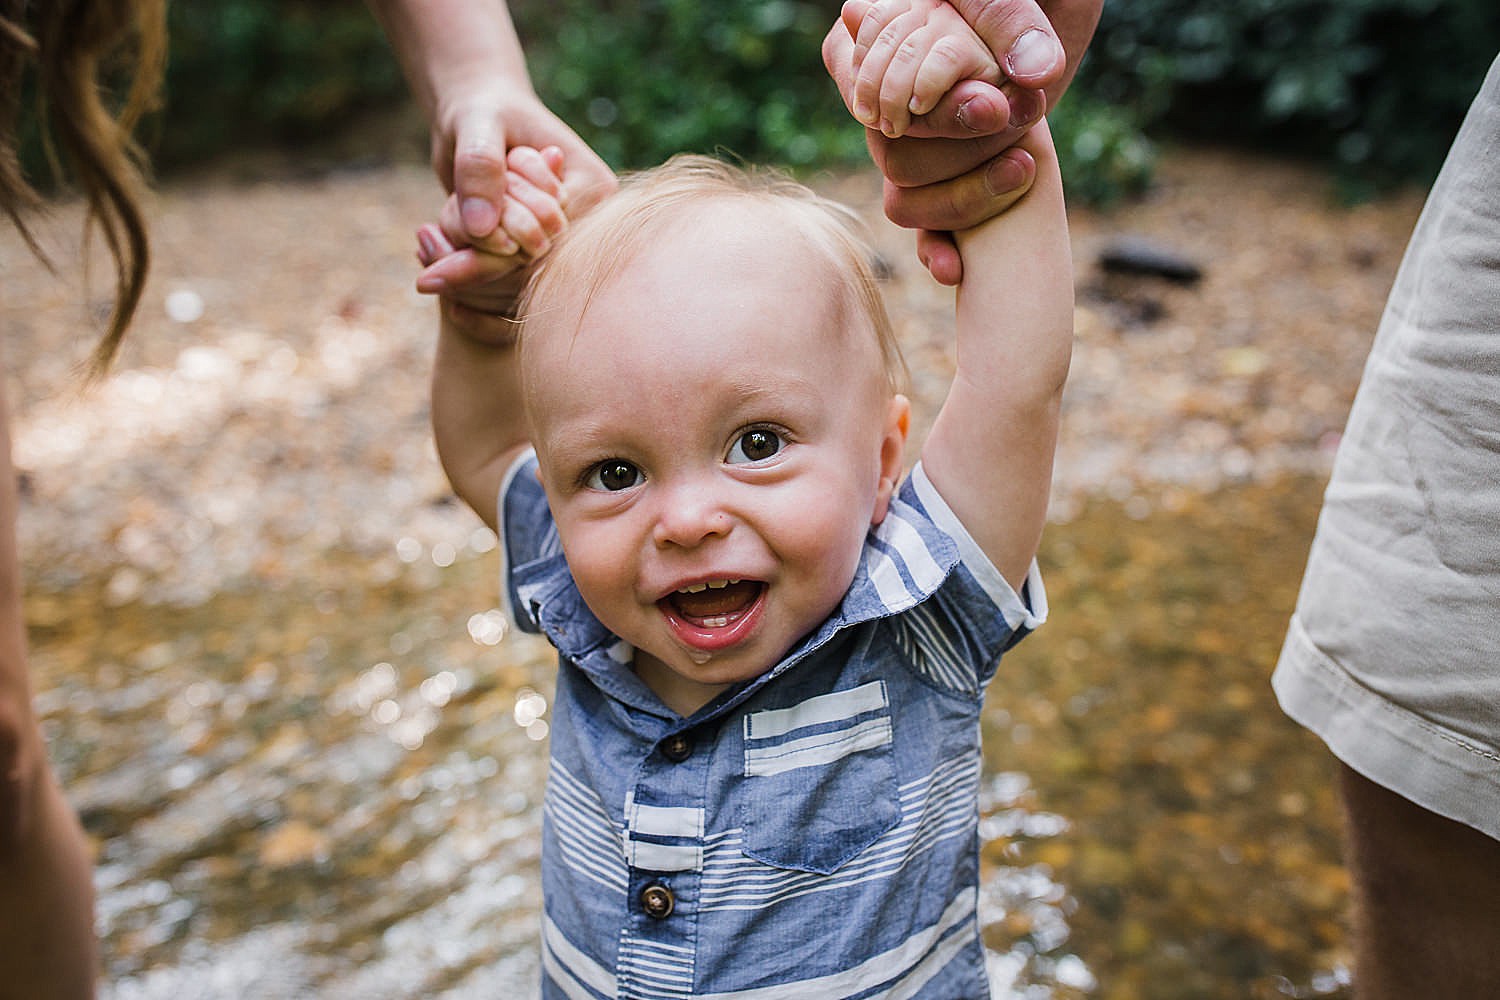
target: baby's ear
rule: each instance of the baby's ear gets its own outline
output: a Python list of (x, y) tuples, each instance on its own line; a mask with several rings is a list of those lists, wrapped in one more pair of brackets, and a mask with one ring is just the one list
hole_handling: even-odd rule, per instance
[(904, 448), (909, 429), (910, 417), (910, 402), (903, 394), (894, 394), (888, 407), (884, 432), (881, 443), (881, 476), (871, 522), (872, 526), (880, 524), (888, 511), (890, 500), (903, 473)]

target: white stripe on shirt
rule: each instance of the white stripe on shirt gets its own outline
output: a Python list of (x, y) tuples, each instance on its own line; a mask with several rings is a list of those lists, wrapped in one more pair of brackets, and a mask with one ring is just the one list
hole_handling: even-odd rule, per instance
[[(896, 947), (870, 958), (848, 970), (812, 979), (746, 990), (702, 995), (697, 1000), (783, 1000), (790, 996), (825, 997), (846, 997), (870, 989), (890, 980), (893, 970), (906, 970), (909, 975), (927, 964), (921, 960), (934, 952), (947, 932), (974, 916), (978, 891), (971, 887), (958, 894), (934, 924), (917, 932)], [(968, 935), (958, 934), (961, 943), (968, 943)], [(909, 995), (889, 992), (882, 996)]]
[(549, 975), (571, 1000), (594, 1000), (594, 995), (581, 991), (584, 984), (606, 997), (614, 998), (617, 992), (615, 976), (575, 947), (565, 936), (549, 916), (543, 916), (543, 965)]
[(744, 772), (747, 777), (765, 777), (804, 767), (825, 766), (857, 752), (891, 744), (893, 736), (892, 722), (888, 716), (880, 716), (848, 728), (809, 736), (765, 747), (747, 747), (745, 751)]
[(814, 697), (787, 708), (755, 712), (745, 715), (744, 733), (746, 740), (762, 740), (784, 735), (798, 728), (847, 720), (864, 713), (889, 707), (884, 682), (876, 681), (857, 687)]

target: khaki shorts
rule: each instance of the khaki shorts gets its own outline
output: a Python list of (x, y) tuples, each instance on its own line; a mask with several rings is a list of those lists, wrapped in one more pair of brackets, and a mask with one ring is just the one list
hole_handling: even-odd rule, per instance
[(1272, 682), (1285, 712), (1320, 736), (1345, 764), (1418, 804), (1500, 839), (1500, 64), (1495, 61), (1423, 210), (1392, 291), (1337, 456), (1294, 617)]

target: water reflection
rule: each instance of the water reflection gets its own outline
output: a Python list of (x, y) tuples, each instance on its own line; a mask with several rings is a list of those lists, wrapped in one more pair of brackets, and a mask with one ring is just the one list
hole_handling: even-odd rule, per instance
[[(507, 632), (498, 611), (474, 609), (493, 589), (494, 558), (482, 539), (447, 550), (408, 541), (396, 547), (401, 570), (372, 580), (367, 558), (328, 556), (317, 579), (260, 592), (224, 592), (191, 609), (124, 601), (110, 578), (34, 594), (32, 631), (42, 713), (55, 758), (96, 846), (107, 999), (522, 996), (537, 982), (538, 852), (552, 666), (547, 646)], [(1272, 705), (1266, 685), (1316, 510), (1318, 484), (1293, 480), (1133, 509), (1102, 503), (1049, 530), (1045, 548), (1055, 620), (1006, 660), (986, 711), (987, 775), (981, 795), (981, 920), (998, 998), (1342, 997), (1347, 988), (1340, 919), (1346, 888), (1337, 857), (1336, 816), (1322, 756)]]
[(1347, 996), (1348, 977), (1343, 916), (1348, 884), (1339, 862), (1337, 809), (1328, 759), (1314, 739), (1281, 716), (1267, 683), (1296, 592), (1320, 497), (1321, 482), (1288, 478), (1267, 486), (1246, 486), (1207, 494), (1163, 493), (1138, 505), (1090, 504), (1073, 523), (1050, 528), (1043, 547), (1053, 611), (1047, 630), (1009, 656), (989, 694), (987, 753), (991, 768), (1028, 774), (1041, 806), (1068, 819), (1068, 828), (1038, 842), (1019, 837), (1014, 861), (1045, 865), (1076, 900), (1070, 945), (1098, 982), (1094, 996), (1153, 1000), (1217, 997)]
[(38, 675), (49, 688), (39, 702), (60, 768), (98, 849), (99, 922), (109, 983), (105, 997), (464, 996), (535, 975), (537, 845), (545, 749), (531, 736), (542, 723), (550, 665), (544, 649), (516, 639), (494, 647), (488, 627), (470, 626), (476, 596), (491, 592), (488, 561), (471, 557), (450, 568), (444, 586), (360, 587), (364, 561), (329, 562), (322, 577), (349, 581), (349, 590), (288, 588), (264, 594), (223, 594), (190, 610), (126, 603), (97, 618), (98, 587), (40, 596), (53, 624), (33, 630)]

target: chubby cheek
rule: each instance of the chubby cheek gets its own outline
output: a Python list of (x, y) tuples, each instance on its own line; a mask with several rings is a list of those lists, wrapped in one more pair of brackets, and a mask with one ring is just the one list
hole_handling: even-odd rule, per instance
[(629, 545), (623, 544), (618, 532), (605, 530), (587, 523), (569, 523), (559, 518), (558, 529), (567, 561), (581, 596), (602, 623), (618, 632), (623, 609), (634, 601), (634, 587), (637, 564)]
[(819, 603), (837, 605), (854, 574), (868, 528), (868, 515), (858, 499), (829, 492), (791, 507), (777, 517), (778, 529), (769, 537), (784, 568), (819, 595)]

